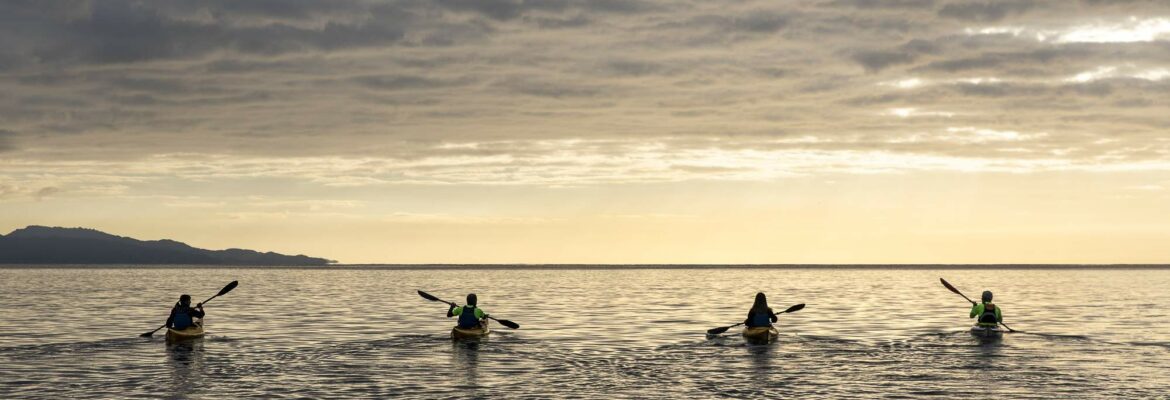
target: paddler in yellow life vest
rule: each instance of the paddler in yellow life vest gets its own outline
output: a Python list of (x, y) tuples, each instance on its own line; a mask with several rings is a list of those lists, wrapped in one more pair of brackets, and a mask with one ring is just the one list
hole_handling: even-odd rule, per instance
[(457, 307), (452, 303), (447, 314), (448, 318), (455, 316), (459, 316), (457, 324), (459, 328), (466, 329), (475, 328), (483, 325), (487, 317), (487, 313), (481, 309), (477, 307), (477, 295), (473, 293), (467, 295), (466, 299), (467, 305), (459, 307)]
[(978, 325), (991, 327), (998, 326), (1002, 321), (1002, 315), (1001, 308), (992, 303), (993, 295), (991, 291), (984, 291), (981, 298), (982, 302), (973, 306), (970, 313), (970, 318), (974, 318), (978, 317)]

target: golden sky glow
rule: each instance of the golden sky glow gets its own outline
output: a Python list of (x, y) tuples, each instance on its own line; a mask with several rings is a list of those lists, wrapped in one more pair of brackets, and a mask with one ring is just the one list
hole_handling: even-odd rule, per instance
[(289, 3), (36, 2), (0, 5), (0, 232), (30, 225), (81, 226), (144, 239), (169, 238), (208, 248), (240, 247), (305, 254), (361, 263), (1165, 263), (1170, 235), (1170, 6), (1163, 2), (1051, 1), (1014, 2), (829, 0), (800, 2), (565, 2), (467, 2), (326, 1)]

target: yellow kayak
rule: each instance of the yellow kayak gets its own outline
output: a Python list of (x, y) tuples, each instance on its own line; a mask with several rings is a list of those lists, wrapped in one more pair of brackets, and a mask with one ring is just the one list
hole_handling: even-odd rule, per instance
[(457, 326), (452, 328), (451, 335), (453, 339), (470, 339), (483, 337), (489, 334), (490, 330), (488, 326), (488, 320), (483, 320), (478, 327), (470, 328), (461, 328)]
[(743, 331), (742, 335), (747, 341), (755, 343), (767, 343), (773, 341), (780, 335), (776, 328), (769, 326), (767, 327), (745, 327)]
[(194, 325), (180, 330), (169, 328), (167, 328), (166, 339), (168, 341), (177, 341), (186, 340), (203, 337), (204, 335), (204, 331), (202, 319), (198, 319), (194, 321)]

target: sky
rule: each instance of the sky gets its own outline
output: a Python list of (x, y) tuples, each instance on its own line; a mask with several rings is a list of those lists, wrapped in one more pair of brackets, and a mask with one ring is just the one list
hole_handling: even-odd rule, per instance
[(0, 1), (0, 234), (29, 225), (86, 227), (141, 239), (170, 238), (208, 249), (235, 247), (317, 256), (357, 263), (1170, 263), (1170, 2), (1131, 0), (950, 1), (940, 0), (663, 1), (659, 0), (456, 0), (60, 1)]

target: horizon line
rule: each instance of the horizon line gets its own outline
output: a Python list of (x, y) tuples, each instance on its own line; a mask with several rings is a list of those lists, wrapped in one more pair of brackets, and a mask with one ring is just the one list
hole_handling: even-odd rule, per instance
[(1048, 263), (998, 264), (992, 263), (942, 264), (909, 263), (905, 264), (699, 264), (565, 264), (513, 263), (371, 263), (287, 266), (260, 265), (164, 264), (139, 264), (109, 263), (105, 264), (0, 264), (0, 269), (116, 269), (120, 268), (163, 269), (181, 268), (198, 269), (223, 269), (230, 268), (253, 269), (294, 269), (385, 270), (465, 270), (470, 269), (493, 270), (529, 270), (552, 269), (579, 270), (694, 269), (912, 269), (918, 270), (941, 269), (955, 270), (964, 269), (1049, 269), (1053, 270), (1072, 269), (1170, 269), (1170, 263), (1120, 263), (1116, 264)]

